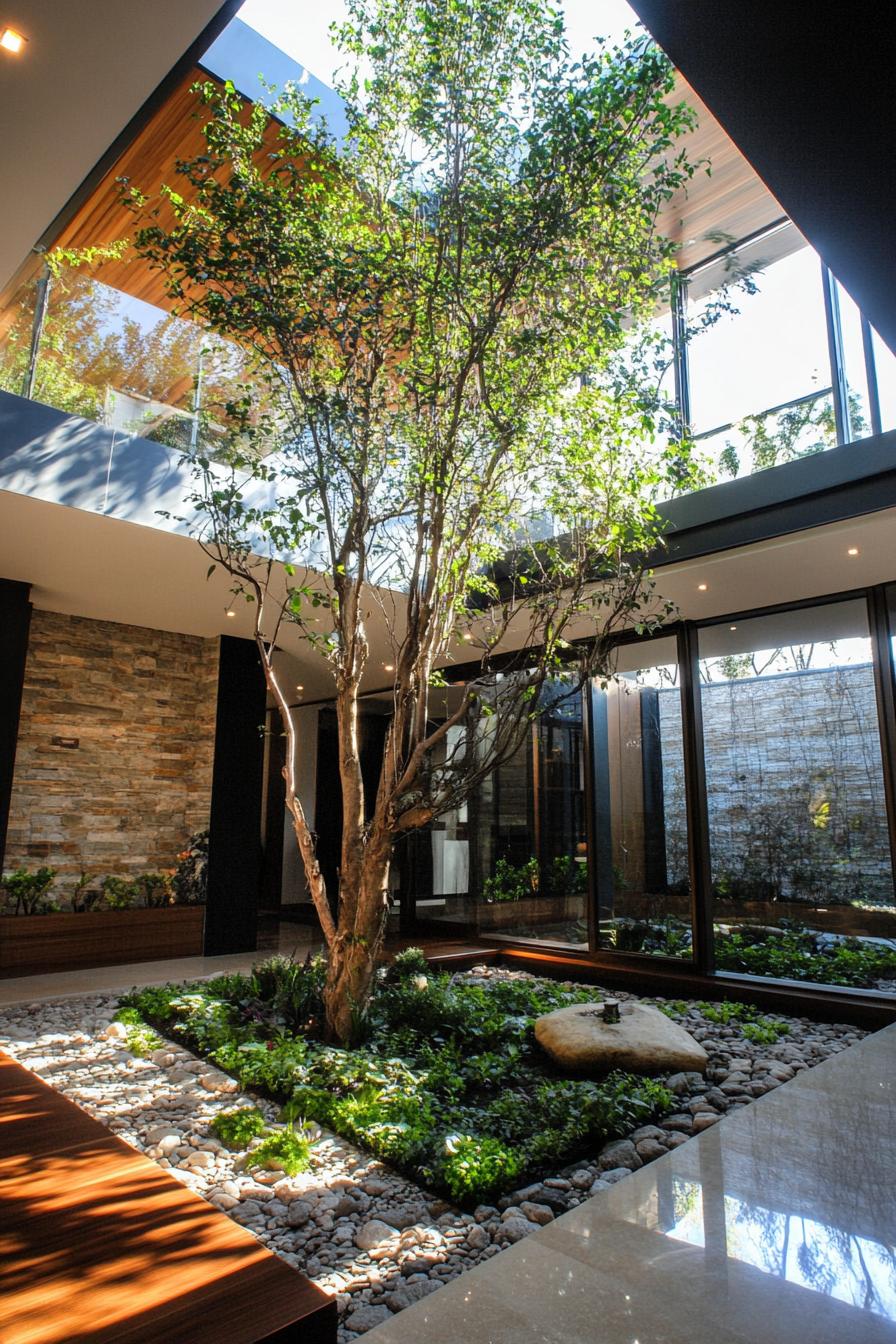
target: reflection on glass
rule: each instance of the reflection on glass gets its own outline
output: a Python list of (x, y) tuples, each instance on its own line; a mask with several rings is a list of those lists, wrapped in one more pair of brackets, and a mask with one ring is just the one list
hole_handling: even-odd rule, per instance
[(693, 272), (689, 282), (688, 324), (691, 329), (705, 324), (688, 349), (692, 430), (723, 477), (748, 474), (836, 444), (827, 335), (819, 259), (791, 223), (786, 225), (728, 253), (724, 258)]
[(751, 974), (886, 990), (896, 981), (896, 917), (867, 614), (863, 601), (848, 601), (710, 626), (700, 631), (700, 669), (717, 969)]
[[(116, 431), (180, 449), (201, 446), (213, 452), (229, 422), (227, 404), (245, 395), (247, 380), (253, 377), (252, 357), (234, 344), (101, 282), (87, 272), (74, 270), (52, 279), (34, 373), (33, 399), (62, 411), (96, 421)], [(7, 312), (0, 334), (0, 389), (23, 394), (29, 365), (37, 281), (25, 286)], [(267, 410), (268, 391), (258, 383), (256, 401)]]
[(689, 958), (692, 954), (681, 708), (675, 638), (667, 637), (644, 644), (622, 646), (617, 652), (616, 677), (604, 687), (594, 686), (595, 748), (602, 787), (597, 789), (597, 864), (600, 915), (599, 942), (603, 948)]
[[(585, 825), (582, 703), (579, 693), (557, 702), (535, 723), (525, 744), (483, 783), (469, 804), (471, 888), (478, 894), (477, 927), (493, 936), (587, 948), (587, 850)], [(547, 698), (554, 696), (559, 687), (548, 687)]]
[[(773, 1210), (726, 1194), (718, 1196), (723, 1216), (725, 1251), (728, 1258), (889, 1320), (896, 1320), (896, 1248), (806, 1216)], [(675, 1176), (672, 1181), (672, 1217), (661, 1228), (668, 1237), (699, 1247), (707, 1246), (706, 1226), (708, 1212), (701, 1183)]]

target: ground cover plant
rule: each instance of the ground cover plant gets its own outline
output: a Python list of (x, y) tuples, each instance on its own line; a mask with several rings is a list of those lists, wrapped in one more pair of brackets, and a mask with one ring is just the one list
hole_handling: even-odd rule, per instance
[(660, 1081), (616, 1071), (600, 1081), (563, 1076), (553, 1068), (535, 1044), (532, 1026), (535, 1017), (567, 1004), (600, 999), (600, 991), (533, 980), (480, 980), (431, 971), (420, 952), (412, 948), (379, 977), (365, 1017), (355, 1025), (361, 1043), (348, 1050), (322, 1040), (324, 963), (313, 959), (300, 966), (275, 957), (247, 975), (228, 975), (190, 986), (149, 987), (127, 996), (127, 1008), (253, 1088), (280, 1101), (287, 1128), (277, 1135), (277, 1151), (252, 1150), (252, 1160), (286, 1168), (282, 1161), (302, 1158), (292, 1139), (301, 1141), (301, 1122), (315, 1121), (378, 1155), (412, 1178), (468, 1206), (488, 1200), (645, 1123), (670, 1108), (673, 1098)]

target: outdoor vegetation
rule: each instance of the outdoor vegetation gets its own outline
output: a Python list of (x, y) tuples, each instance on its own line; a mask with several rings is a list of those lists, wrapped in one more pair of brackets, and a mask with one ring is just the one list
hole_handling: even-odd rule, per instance
[[(147, 988), (128, 995), (127, 1008), (236, 1077), (241, 1084), (283, 1103), (282, 1117), (300, 1140), (303, 1125), (315, 1120), (384, 1159), (414, 1179), (472, 1207), (648, 1121), (672, 1107), (672, 1095), (655, 1079), (616, 1072), (599, 1081), (560, 1076), (536, 1045), (532, 1028), (535, 1017), (567, 1004), (599, 1000), (600, 992), (534, 980), (483, 981), (431, 971), (419, 949), (408, 949), (378, 978), (364, 1018), (355, 1024), (356, 1045), (348, 1051), (325, 1042), (325, 966), (319, 958), (300, 965), (276, 957), (246, 975), (227, 975), (202, 984)], [(261, 1131), (259, 1113), (241, 1110), (216, 1120), (216, 1137), (237, 1148), (249, 1143)], [(265, 1150), (264, 1159), (274, 1166), (275, 1153)]]
[[(675, 145), (692, 114), (668, 99), (674, 75), (665, 57), (644, 39), (573, 62), (565, 45), (562, 16), (542, 0), (471, 0), (412, 5), (403, 0), (352, 0), (341, 37), (347, 64), (340, 87), (350, 133), (335, 141), (298, 88), (284, 89), (275, 124), (260, 105), (250, 110), (232, 87), (205, 86), (207, 150), (150, 200), (132, 183), (136, 253), (162, 273), (178, 313), (252, 353), (267, 391), (262, 415), (254, 391), (227, 406), (233, 432), (214, 454), (194, 458), (200, 544), (254, 610), (256, 643), (287, 740), (287, 805), (328, 950), (324, 1003), (328, 1037), (347, 1042), (369, 996), (384, 931), (393, 847), (404, 836), (459, 808), (485, 777), (517, 750), (536, 717), (606, 672), (610, 637), (625, 624), (651, 628), (665, 613), (645, 564), (658, 535), (655, 502), (694, 485), (697, 472), (657, 385), (653, 318), (674, 269), (673, 247), (655, 229), (658, 209), (695, 171)], [(276, 649), (289, 624), (330, 673), (337, 718), (343, 823), (338, 892), (328, 892), (296, 785), (294, 728)], [(379, 781), (365, 791), (359, 754), (359, 699), (366, 679), (381, 680), (388, 669), (393, 707)], [(444, 667), (459, 656), (478, 667), (446, 704)], [(385, 629), (387, 661), (372, 663), (371, 625)]]

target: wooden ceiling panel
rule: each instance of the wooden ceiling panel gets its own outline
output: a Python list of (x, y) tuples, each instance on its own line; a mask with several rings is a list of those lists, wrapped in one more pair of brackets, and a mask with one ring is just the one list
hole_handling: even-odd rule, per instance
[[(692, 103), (699, 119), (696, 128), (685, 137), (684, 145), (691, 161), (712, 165), (710, 174), (702, 166), (689, 185), (668, 203), (660, 215), (659, 229), (680, 246), (679, 265), (686, 270), (718, 251), (719, 243), (710, 234), (742, 238), (782, 217), (781, 207), (693, 91), (679, 75), (674, 97)], [(91, 196), (84, 202), (56, 240), (59, 247), (80, 248), (110, 244), (133, 234), (136, 220), (121, 200), (119, 178), (126, 177), (149, 197), (156, 197), (162, 185), (173, 180), (175, 162), (202, 154), (206, 148), (202, 128), (209, 114), (192, 88), (210, 76), (194, 67), (145, 126)], [(126, 255), (122, 260), (104, 263), (94, 270), (98, 280), (165, 310), (170, 308), (162, 275)]]

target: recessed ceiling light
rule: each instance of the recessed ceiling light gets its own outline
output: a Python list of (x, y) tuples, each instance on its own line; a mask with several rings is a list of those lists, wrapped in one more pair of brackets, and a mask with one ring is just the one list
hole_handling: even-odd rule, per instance
[(299, 692), (303, 692), (304, 688), (303, 684), (297, 684), (295, 689)]
[(385, 671), (389, 672), (393, 672), (395, 669), (393, 664), (389, 663), (384, 663), (383, 666)]
[(21, 54), (27, 41), (27, 40), (22, 34), (10, 27), (5, 27), (0, 35), (0, 47), (15, 55)]
[(737, 626), (735, 625), (731, 625), (729, 630), (733, 632), (737, 630)]
[(699, 583), (698, 586), (698, 591), (707, 591), (708, 587), (707, 583)]
[(229, 618), (234, 618), (236, 613), (231, 607), (226, 610), (226, 616)]
[(849, 547), (847, 553), (849, 556), (854, 557), (859, 554), (859, 547)]

